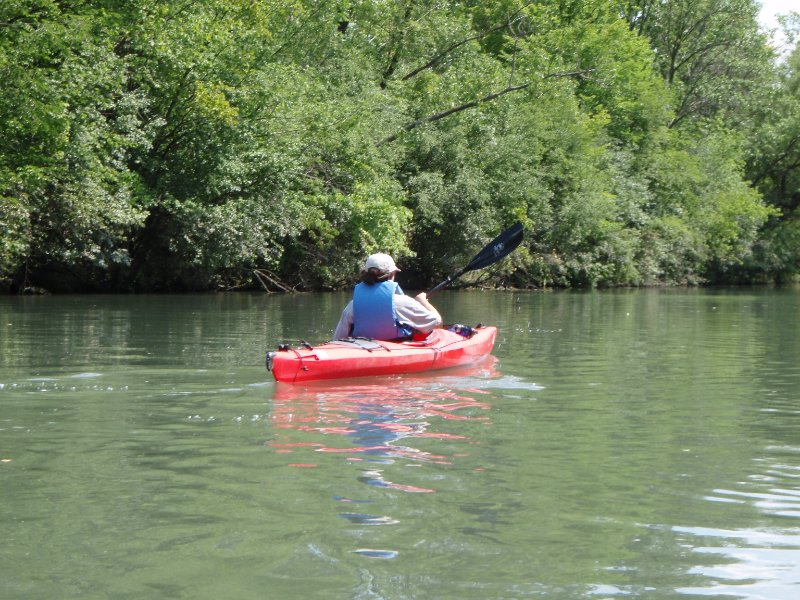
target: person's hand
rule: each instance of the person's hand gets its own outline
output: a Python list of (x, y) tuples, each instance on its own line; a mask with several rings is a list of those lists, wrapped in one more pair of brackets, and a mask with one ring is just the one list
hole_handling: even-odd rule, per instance
[(421, 292), (413, 298), (429, 311), (435, 315), (436, 321), (436, 327), (441, 326), (442, 320), (440, 315), (435, 307), (431, 305), (429, 301), (425, 292)]
[(431, 304), (427, 298), (427, 294), (425, 292), (421, 292), (415, 296), (415, 300), (417, 301), (429, 311), (435, 312), (436, 310)]

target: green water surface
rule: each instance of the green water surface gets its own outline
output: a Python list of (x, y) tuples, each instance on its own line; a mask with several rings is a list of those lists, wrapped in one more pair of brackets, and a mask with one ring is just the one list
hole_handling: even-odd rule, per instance
[(792, 289), (658, 290), (603, 292), (443, 292), (434, 299), (448, 321), (499, 326), (494, 357), (472, 368), (431, 376), (397, 377), (301, 387), (275, 384), (263, 366), (263, 354), (285, 340), (323, 341), (332, 333), (346, 294), (0, 297), (0, 598), (471, 599), (735, 598), (787, 600), (800, 597), (800, 289)]

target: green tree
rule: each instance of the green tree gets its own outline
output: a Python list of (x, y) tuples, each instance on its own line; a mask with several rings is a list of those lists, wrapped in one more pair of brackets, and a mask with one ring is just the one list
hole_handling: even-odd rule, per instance
[(644, 0), (626, 4), (623, 10), (631, 28), (649, 39), (655, 53), (656, 61), (664, 78), (674, 90), (676, 101), (671, 127), (689, 119), (715, 117), (721, 112), (731, 118), (734, 124), (749, 107), (748, 96), (764, 82), (770, 66), (770, 55), (765, 34), (759, 30), (757, 17), (760, 6), (752, 0), (672, 0), (665, 2)]
[(141, 99), (119, 87), (124, 68), (114, 51), (113, 44), (104, 36), (110, 24), (98, 16), (102, 11), (81, 3), (63, 3), (47, 0), (27, 0), (2, 6), (0, 17), (0, 77), (5, 81), (0, 96), (0, 190), (4, 236), (0, 259), (0, 276), (13, 274), (26, 266), (70, 272), (82, 286), (98, 271), (106, 274), (129, 261), (126, 243), (131, 229), (142, 222), (145, 214), (137, 205), (141, 188), (139, 179), (126, 168), (125, 157), (128, 150), (139, 143), (135, 114), (141, 106)]
[[(529, 231), (525, 248), (474, 278), (524, 285), (619, 285), (720, 280), (788, 269), (797, 246), (791, 229), (795, 170), (792, 164), (796, 97), (793, 70), (777, 80), (750, 0), (639, 2), (621, 8), (617, 1), (497, 0), (432, 4), (418, 1), (342, 0), (335, 2), (248, 0), (90, 2), (24, 0), (0, 7), (0, 231), (0, 277), (52, 288), (163, 290), (228, 288), (254, 285), (253, 269), (261, 269), (286, 288), (327, 289), (351, 284), (365, 253), (392, 251), (421, 286), (454, 271), (502, 228), (520, 219)], [(745, 173), (782, 213), (772, 214), (745, 180)], [(781, 226), (760, 230), (766, 219)]]
[(747, 172), (750, 179), (771, 205), (778, 211), (763, 232), (755, 254), (742, 275), (746, 279), (786, 280), (800, 272), (800, 157), (800, 45), (795, 44), (800, 30), (800, 13), (795, 13), (784, 20), (787, 39), (795, 43), (794, 50), (787, 55), (785, 60), (778, 62), (776, 84), (765, 89), (761, 95), (761, 110), (755, 112), (750, 124), (747, 157)]

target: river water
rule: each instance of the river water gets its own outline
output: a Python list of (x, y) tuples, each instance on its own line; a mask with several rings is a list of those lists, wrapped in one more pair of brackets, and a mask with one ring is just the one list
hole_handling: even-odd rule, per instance
[(0, 305), (0, 596), (5, 599), (110, 598), (362, 599), (673, 598), (790, 600), (800, 596), (800, 288), (730, 290), (652, 290), (601, 292), (444, 292), (434, 298), (448, 322), (497, 324), (499, 331), (493, 357), (472, 368), (429, 376), (399, 377), (301, 387), (275, 384), (263, 365), (264, 352), (285, 341), (323, 341), (331, 334), (346, 294), (1, 297)]

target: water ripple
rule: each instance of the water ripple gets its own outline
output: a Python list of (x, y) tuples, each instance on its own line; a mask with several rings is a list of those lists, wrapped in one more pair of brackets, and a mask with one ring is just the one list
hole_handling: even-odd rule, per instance
[(362, 555), (370, 558), (391, 559), (395, 558), (400, 554), (396, 551), (392, 550), (385, 550), (373, 549), (361, 548), (352, 551), (353, 553)]
[(399, 522), (391, 517), (385, 516), (371, 515), (360, 513), (340, 513), (339, 516), (348, 520), (353, 523), (361, 525), (391, 525), (396, 524)]

